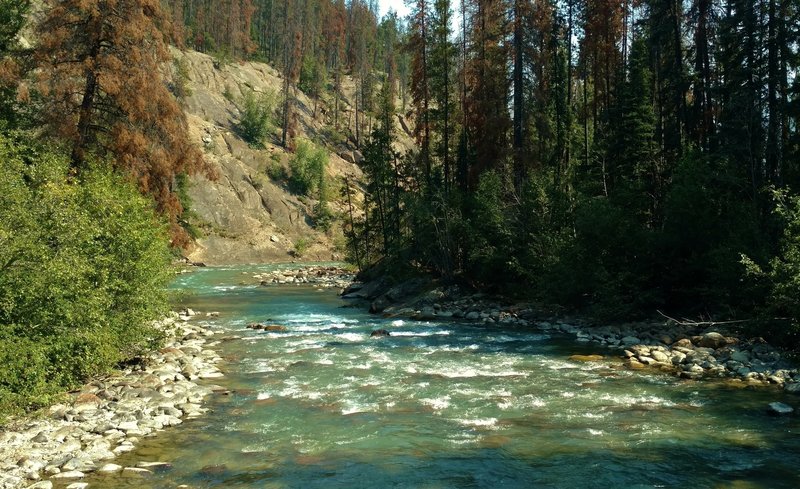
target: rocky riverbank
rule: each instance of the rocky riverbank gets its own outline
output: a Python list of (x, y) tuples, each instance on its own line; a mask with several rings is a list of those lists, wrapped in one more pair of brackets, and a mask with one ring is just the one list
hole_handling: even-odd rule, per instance
[(346, 287), (354, 281), (354, 272), (340, 267), (332, 266), (309, 266), (295, 269), (280, 270), (264, 273), (254, 274), (253, 278), (257, 280), (263, 286), (293, 284), (308, 284), (323, 288), (342, 288)]
[(223, 376), (218, 367), (221, 359), (212, 348), (219, 342), (212, 339), (216, 332), (189, 322), (194, 311), (187, 310), (158, 324), (168, 335), (165, 347), (144, 359), (140, 365), (88, 383), (79, 392), (71, 393), (69, 401), (49, 408), (44, 417), (17, 421), (0, 432), (0, 489), (27, 487), (42, 489), (53, 487), (53, 481), (72, 489), (83, 489), (87, 484), (79, 481), (88, 472), (124, 472), (132, 475), (149, 473), (152, 467), (123, 467), (112, 462), (116, 456), (133, 450), (142, 437), (151, 436), (167, 427), (180, 424), (186, 419), (203, 415), (208, 410), (202, 406), (204, 398), (223, 389), (201, 381)]
[[(492, 298), (484, 294), (466, 293), (456, 286), (442, 287), (427, 279), (413, 279), (394, 285), (382, 279), (352, 284), (342, 292), (343, 298), (360, 301), (374, 313), (420, 320), (464, 320), (484, 323), (488, 326), (499, 325), (536, 328), (547, 332), (572, 336), (579, 343), (597, 344), (598, 352), (621, 356), (629, 369), (651, 368), (669, 372), (687, 379), (724, 378), (753, 385), (774, 385), (792, 393), (800, 394), (800, 369), (784, 352), (770, 345), (760, 338), (743, 338), (717, 324), (681, 324), (675, 321), (645, 322), (610, 325), (602, 325), (579, 319), (567, 319), (543, 313), (527, 304), (520, 304), (501, 298)], [(586, 356), (592, 361), (603, 360), (603, 355)]]

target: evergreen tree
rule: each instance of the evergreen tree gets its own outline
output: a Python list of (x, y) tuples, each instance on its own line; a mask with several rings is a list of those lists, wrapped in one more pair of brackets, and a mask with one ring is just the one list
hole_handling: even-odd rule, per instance
[(72, 167), (79, 172), (85, 170), (92, 155), (102, 158), (109, 156), (112, 164), (136, 180), (143, 192), (153, 196), (160, 211), (170, 217), (175, 244), (185, 243), (186, 235), (176, 222), (182, 210), (175, 190), (175, 176), (182, 173), (210, 172), (197, 148), (189, 141), (184, 115), (162, 81), (160, 66), (170, 60), (163, 33), (160, 29), (165, 21), (158, 1), (153, 0), (51, 0), (38, 30), (40, 38), (38, 51), (40, 87), (46, 104), (43, 116), (52, 133), (70, 142)]

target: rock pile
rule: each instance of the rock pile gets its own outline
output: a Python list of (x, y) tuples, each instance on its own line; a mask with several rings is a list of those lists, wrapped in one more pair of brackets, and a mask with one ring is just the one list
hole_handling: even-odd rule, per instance
[[(150, 355), (140, 366), (132, 367), (114, 376), (93, 381), (71, 396), (71, 402), (52, 406), (44, 418), (22, 421), (0, 433), (0, 489), (11, 489), (31, 484), (38, 488), (52, 487), (51, 480), (74, 481), (93, 471), (105, 472), (150, 470), (142, 467), (123, 467), (109, 462), (118, 455), (133, 450), (139, 439), (170, 426), (181, 424), (183, 419), (200, 416), (207, 411), (202, 405), (203, 398), (222, 388), (199, 384), (200, 379), (211, 379), (223, 376), (217, 366), (222, 359), (211, 349), (217, 342), (206, 342), (215, 333), (200, 326), (185, 322), (195, 311), (185, 310), (180, 316), (167, 319), (159, 324), (170, 336), (164, 348)], [(81, 483), (73, 482), (70, 486), (78, 487)]]
[(695, 379), (712, 377), (740, 379), (752, 384), (774, 384), (785, 387), (787, 391), (797, 391), (800, 387), (800, 370), (784, 357), (780, 351), (758, 338), (745, 341), (711, 330), (649, 324), (634, 324), (588, 328), (562, 323), (537, 322), (536, 325), (544, 329), (555, 330), (575, 336), (578, 342), (598, 343), (607, 347), (623, 349), (626, 366), (633, 369), (640, 369), (647, 366), (674, 373), (684, 378)]
[(353, 273), (340, 267), (330, 266), (311, 266), (296, 269), (286, 270), (282, 270), (254, 275), (253, 277), (263, 286), (282, 284), (309, 284), (324, 288), (343, 288), (350, 284), (354, 278)]

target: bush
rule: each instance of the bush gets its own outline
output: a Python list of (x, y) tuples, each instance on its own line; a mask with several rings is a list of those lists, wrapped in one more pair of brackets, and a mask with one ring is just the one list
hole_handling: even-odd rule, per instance
[(173, 63), (173, 71), (172, 90), (177, 99), (182, 99), (192, 96), (192, 91), (189, 85), (190, 77), (188, 64), (185, 57), (175, 57)]
[(276, 105), (277, 98), (275, 92), (269, 92), (258, 94), (251, 90), (245, 93), (241, 102), (241, 119), (238, 125), (238, 129), (242, 138), (250, 144), (256, 147), (262, 147), (265, 139), (273, 129), (273, 116)]
[(19, 411), (45, 403), (53, 393), (73, 387), (89, 377), (105, 371), (117, 363), (143, 353), (158, 343), (159, 336), (150, 324), (166, 311), (165, 285), (169, 279), (169, 249), (165, 226), (156, 216), (151, 202), (140, 195), (131, 184), (99, 167), (82, 172), (80, 182), (71, 176), (67, 158), (22, 141), (12, 142), (0, 135), (0, 263), (0, 402), (6, 410)]
[(295, 257), (302, 258), (311, 245), (312, 244), (310, 240), (306, 238), (299, 238), (295, 244), (294, 243), (293, 254)]
[(312, 143), (306, 140), (300, 140), (294, 156), (290, 161), (290, 176), (289, 181), (290, 189), (297, 194), (312, 197), (316, 195), (320, 200), (326, 200), (327, 196), (325, 194), (327, 185), (325, 171), (328, 160), (328, 154), (324, 148), (317, 147)]
[(746, 269), (747, 274), (756, 279), (766, 290), (766, 301), (762, 309), (763, 321), (759, 325), (760, 331), (752, 332), (766, 335), (776, 339), (780, 342), (796, 349), (800, 346), (800, 302), (797, 295), (800, 290), (800, 196), (790, 194), (786, 191), (774, 191), (776, 205), (775, 213), (784, 226), (779, 245), (780, 249), (779, 253), (770, 259), (767, 265), (762, 267), (746, 255), (742, 255), (742, 262)]

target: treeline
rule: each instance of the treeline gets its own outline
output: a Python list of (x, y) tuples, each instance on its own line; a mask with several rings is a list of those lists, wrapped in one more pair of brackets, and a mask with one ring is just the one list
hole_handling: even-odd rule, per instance
[(798, 46), (800, 5), (792, 0), (644, 0), (460, 0), (416, 0), (409, 20), (406, 47), (411, 56), (410, 94), (418, 151), (402, 156), (393, 151), (392, 96), (382, 99), (387, 122), (374, 131), (364, 151), (368, 188), (365, 218), (350, 229), (351, 255), (363, 264), (384, 260), (415, 264), (447, 277), (459, 278), (569, 307), (585, 308), (601, 317), (620, 318), (663, 310), (701, 317), (762, 319), (758, 326), (773, 334), (797, 334), (800, 313), (800, 216), (797, 193), (800, 183), (800, 87)]

